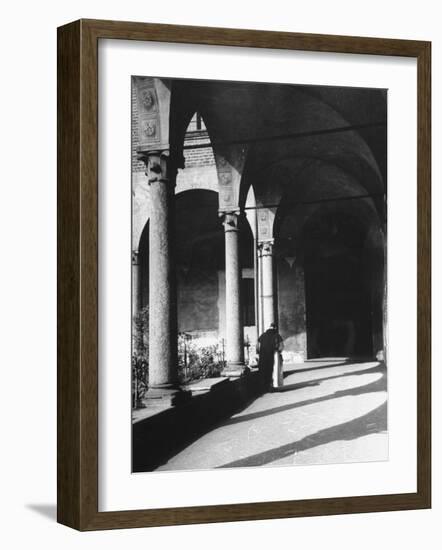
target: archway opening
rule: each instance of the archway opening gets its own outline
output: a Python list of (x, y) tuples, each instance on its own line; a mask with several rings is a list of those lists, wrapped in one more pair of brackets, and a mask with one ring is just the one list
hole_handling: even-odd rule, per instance
[(307, 342), (307, 357), (373, 357), (372, 310), (372, 251), (366, 247), (366, 232), (355, 217), (340, 212), (328, 212), (307, 222), (303, 231), (303, 238)]
[(288, 204), (278, 212), (275, 234), (279, 329), (285, 341), (286, 351), (294, 353), (305, 359), (331, 357), (372, 358), (380, 351), (385, 349), (386, 296), (385, 273), (385, 238), (375, 209), (370, 201), (356, 199), (295, 206)]
[(218, 194), (213, 191), (199, 189), (186, 191), (176, 195), (176, 255), (178, 306), (178, 332), (217, 332), (219, 328), (220, 308), (220, 273), (224, 268), (224, 232), (218, 216)]

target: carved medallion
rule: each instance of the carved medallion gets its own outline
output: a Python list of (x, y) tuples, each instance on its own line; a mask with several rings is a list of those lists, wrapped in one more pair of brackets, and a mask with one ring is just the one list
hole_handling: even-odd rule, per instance
[(153, 91), (149, 89), (141, 91), (141, 102), (143, 106), (143, 108), (147, 111), (151, 111), (155, 105), (155, 97)]
[(221, 185), (227, 185), (231, 182), (232, 178), (231, 172), (223, 172), (219, 173), (219, 180)]
[(221, 202), (224, 204), (229, 203), (231, 199), (231, 193), (227, 190), (220, 195)]
[(217, 158), (218, 164), (220, 169), (224, 169), (229, 167), (229, 164), (226, 158), (223, 156), (218, 155)]
[(143, 131), (144, 135), (149, 138), (151, 138), (155, 136), (157, 131), (156, 123), (157, 122), (152, 120), (148, 120), (144, 122)]

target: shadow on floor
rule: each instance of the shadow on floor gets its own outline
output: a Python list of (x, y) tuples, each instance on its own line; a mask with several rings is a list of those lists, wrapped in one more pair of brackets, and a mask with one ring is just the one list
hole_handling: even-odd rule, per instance
[(30, 510), (34, 511), (42, 516), (54, 521), (56, 521), (57, 515), (57, 508), (55, 504), (26, 504), (25, 507)]
[(315, 383), (294, 384), (295, 388), (286, 385), (286, 391), (293, 390), (310, 385), (318, 385), (321, 381), (353, 375), (359, 375), (378, 372), (382, 374), (381, 378), (371, 383), (353, 388), (342, 390), (323, 396), (276, 407), (240, 416), (234, 417), (223, 423), (222, 427), (263, 417), (312, 404), (347, 396), (353, 396), (383, 391), (387, 390), (386, 377), (386, 370), (384, 366), (377, 366), (363, 371), (359, 371), (352, 373), (343, 373), (343, 374), (313, 381)]
[(272, 393), (281, 393), (289, 391), (296, 389), (300, 389), (311, 386), (316, 386), (325, 381), (347, 377), (367, 374), (379, 372), (383, 372), (386, 370), (378, 364), (363, 370), (355, 371), (351, 371), (343, 373), (337, 375), (333, 375), (325, 377), (291, 384), (287, 384), (282, 386), (278, 388), (273, 389)]
[(163, 410), (157, 414), (145, 418), (132, 424), (132, 472), (143, 472), (152, 471), (164, 464), (172, 457), (177, 455), (199, 438), (216, 428), (233, 415), (237, 414), (252, 403), (261, 393), (261, 378), (258, 372), (252, 372), (246, 376), (230, 379), (227, 383), (215, 386), (209, 391), (178, 403), (174, 406)]
[(373, 359), (364, 360), (346, 360), (335, 362), (329, 362), (326, 364), (322, 364), (319, 366), (314, 366), (315, 362), (324, 363), (324, 361), (316, 360), (310, 360), (303, 364), (313, 365), (308, 367), (288, 370), (284, 371), (283, 376), (285, 378), (293, 374), (301, 373), (305, 372), (322, 370), (336, 367), (340, 366), (353, 365), (371, 362), (373, 362)]
[(387, 429), (387, 403), (386, 400), (383, 404), (366, 414), (360, 417), (344, 423), (321, 430), (300, 440), (278, 447), (241, 459), (220, 466), (217, 468), (248, 467), (262, 466), (287, 457), (299, 452), (336, 441), (343, 440), (353, 440), (371, 434), (385, 432)]

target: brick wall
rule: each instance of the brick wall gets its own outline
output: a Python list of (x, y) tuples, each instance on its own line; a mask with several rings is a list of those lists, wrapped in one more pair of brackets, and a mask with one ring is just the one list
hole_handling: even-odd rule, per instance
[(136, 87), (132, 86), (131, 94), (132, 106), (132, 113), (131, 136), (131, 143), (132, 165), (132, 172), (144, 172), (145, 168), (144, 163), (137, 159), (137, 148), (139, 144), (138, 131), (138, 113), (135, 88)]
[(188, 132), (185, 137), (185, 147), (190, 147), (198, 145), (207, 145), (207, 147), (201, 147), (186, 149), (184, 151), (185, 163), (185, 167), (207, 166), (214, 165), (215, 161), (209, 138), (206, 130), (199, 130), (201, 131)]
[[(207, 131), (203, 129), (201, 130), (195, 130), (186, 134), (185, 139), (185, 146), (202, 145), (208, 146), (194, 149), (184, 149), (185, 167), (211, 166), (215, 164), (213, 153)], [(144, 163), (137, 159), (137, 148), (139, 144), (138, 131), (138, 114), (135, 89), (136, 88), (132, 87), (132, 116), (131, 139), (132, 163), (132, 172), (144, 172), (145, 168)], [(195, 129), (195, 114), (189, 126)]]

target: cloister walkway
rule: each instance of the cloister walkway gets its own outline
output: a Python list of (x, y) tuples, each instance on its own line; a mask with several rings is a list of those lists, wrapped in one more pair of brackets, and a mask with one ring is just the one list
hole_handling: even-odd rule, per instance
[(385, 366), (377, 362), (350, 362), (338, 359), (324, 360), (311, 360), (301, 364), (285, 364), (284, 369), (284, 386), (278, 390), (259, 397), (239, 413), (231, 417), (195, 441), (165, 463), (157, 470), (182, 470), (304, 464), (321, 464), (388, 460), (387, 407), (387, 383)]

